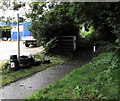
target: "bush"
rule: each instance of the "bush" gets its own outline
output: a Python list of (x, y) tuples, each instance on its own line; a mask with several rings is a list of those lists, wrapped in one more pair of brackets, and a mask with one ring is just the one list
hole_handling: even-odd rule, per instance
[(87, 64), (81, 67), (74, 70), (69, 74), (62, 79), (58, 81), (53, 84), (48, 86), (41, 90), (39, 90), (31, 95), (28, 100), (32, 99), (47, 100), (45, 101), (52, 99), (54, 100), (59, 99), (80, 99), (78, 100), (84, 99), (88, 100), (103, 99), (110, 100), (108, 99), (116, 100), (120, 98), (119, 93), (118, 88), (119, 90), (118, 79), (119, 81), (118, 75), (118, 71), (119, 69), (117, 64), (118, 60), (118, 56), (117, 58), (114, 52), (105, 52), (100, 54)]
[[(65, 8), (64, 9), (65, 5), (57, 5), (49, 11), (46, 11), (43, 15), (43, 16), (38, 18), (37, 21), (34, 20), (31, 25), (30, 27), (30, 31), (34, 34), (32, 35), (37, 39), (37, 43), (38, 43), (44, 47), (49, 51), (49, 49), (56, 49), (56, 47), (59, 43), (58, 42), (57, 44), (57, 39), (58, 41), (61, 36), (74, 35), (76, 35), (78, 32), (78, 28), (74, 20), (71, 15), (67, 14), (69, 13), (67, 7)], [(37, 12), (39, 11), (38, 9), (35, 11), (33, 12)], [(36, 18), (36, 16), (32, 16), (35, 18)], [(56, 42), (54, 42), (55, 40)]]

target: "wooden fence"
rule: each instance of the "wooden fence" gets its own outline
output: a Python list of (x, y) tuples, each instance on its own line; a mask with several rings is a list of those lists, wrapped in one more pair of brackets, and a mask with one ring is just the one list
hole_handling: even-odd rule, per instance
[(76, 36), (62, 36), (60, 39), (60, 48), (64, 51), (75, 51), (76, 49)]

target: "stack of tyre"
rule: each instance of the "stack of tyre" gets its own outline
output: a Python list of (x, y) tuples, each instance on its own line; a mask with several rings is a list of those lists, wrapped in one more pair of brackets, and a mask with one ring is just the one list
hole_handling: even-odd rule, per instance
[(20, 61), (19, 62), (21, 66), (21, 68), (28, 68), (33, 65), (35, 61), (33, 57), (29, 56), (23, 56), (25, 55), (21, 56), (20, 57)]

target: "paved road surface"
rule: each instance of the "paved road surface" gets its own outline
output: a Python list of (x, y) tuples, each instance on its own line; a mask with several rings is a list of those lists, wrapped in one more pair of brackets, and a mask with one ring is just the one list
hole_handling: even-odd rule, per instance
[(28, 96), (34, 92), (39, 89), (41, 89), (50, 84), (60, 79), (61, 78), (62, 78), (72, 70), (81, 66), (85, 64), (91, 59), (91, 55), (88, 53), (84, 52), (84, 53), (79, 54), (81, 55), (76, 54), (75, 57), (72, 58), (72, 60), (64, 64), (60, 65), (53, 66), (41, 72), (39, 72), (33, 75), (20, 80), (5, 87), (6, 88), (0, 89), (1, 100), (2, 99), (24, 99)]
[[(17, 55), (18, 53), (18, 45), (17, 41), (0, 41), (0, 61), (7, 60), (9, 60), (11, 54), (12, 55)], [(28, 55), (36, 53), (42, 50), (42, 47), (25, 47), (25, 46), (21, 40), (20, 45), (20, 51), (21, 53), (19, 54), (24, 55)]]

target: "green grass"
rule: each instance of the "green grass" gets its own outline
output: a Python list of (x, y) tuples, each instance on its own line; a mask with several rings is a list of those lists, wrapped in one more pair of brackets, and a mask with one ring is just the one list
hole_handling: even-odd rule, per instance
[(0, 73), (0, 80), (1, 78), (0, 83), (0, 85), (4, 86), (8, 84), (16, 81), (22, 78), (30, 75), (43, 70), (49, 67), (57, 64), (61, 64), (65, 62), (66, 58), (64, 58), (58, 55), (45, 55), (40, 52), (41, 53), (39, 53), (32, 55), (35, 59), (35, 60), (39, 60), (44, 58), (45, 59), (50, 59), (51, 63), (49, 64), (41, 64), (38, 66), (33, 66), (29, 68), (25, 69), (21, 69), (17, 71), (10, 71), (9, 69), (5, 69), (4, 64), (8, 62), (9, 61), (4, 61), (0, 63), (0, 68), (2, 71), (2, 73)]
[(53, 84), (48, 86), (41, 90), (39, 90), (34, 93), (25, 100), (25, 101), (29, 101), (31, 99), (39, 99), (40, 101), (45, 100), (52, 99), (52, 101), (58, 99), (115, 99), (119, 98), (119, 93), (118, 88), (119, 90), (118, 81), (118, 71), (119, 69), (117, 64), (118, 58), (115, 54), (114, 52), (106, 52), (100, 54), (92, 60), (92, 61), (85, 65), (80, 68), (76, 69), (62, 79), (58, 81)]
[(0, 64), (0, 70), (2, 70), (2, 66), (3, 67), (5, 63), (8, 63), (8, 61), (1, 61)]

